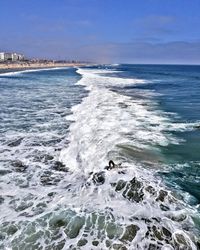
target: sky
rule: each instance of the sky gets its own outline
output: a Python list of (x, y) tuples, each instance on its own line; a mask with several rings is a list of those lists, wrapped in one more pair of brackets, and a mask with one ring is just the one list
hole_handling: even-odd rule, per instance
[(14, 51), (22, 53), (29, 58), (36, 58), (80, 60), (101, 63), (134, 63), (138, 64), (142, 63), (187, 64), (200, 64), (200, 0), (0, 0), (0, 51)]

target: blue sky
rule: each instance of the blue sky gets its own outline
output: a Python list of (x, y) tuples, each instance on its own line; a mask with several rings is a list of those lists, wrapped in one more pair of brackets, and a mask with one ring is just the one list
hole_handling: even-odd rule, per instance
[(5, 51), (16, 51), (21, 52), (30, 57), (60, 59), (67, 59), (84, 60), (105, 63), (174, 63), (193, 64), (200, 64), (200, 0), (0, 0), (0, 50)]

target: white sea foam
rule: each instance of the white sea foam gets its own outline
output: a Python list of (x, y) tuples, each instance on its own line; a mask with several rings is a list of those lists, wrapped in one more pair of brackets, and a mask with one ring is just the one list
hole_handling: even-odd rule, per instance
[[(179, 143), (178, 139), (172, 136), (170, 132), (176, 130), (180, 131), (189, 127), (184, 124), (171, 124), (170, 120), (165, 113), (151, 108), (151, 103), (146, 100), (132, 98), (111, 90), (116, 85), (121, 86), (133, 84), (143, 84), (145, 81), (138, 79), (127, 79), (105, 76), (101, 76), (108, 71), (79, 69), (78, 73), (82, 75), (82, 79), (77, 84), (84, 85), (89, 91), (88, 96), (78, 105), (72, 108), (73, 113), (69, 118), (74, 121), (70, 128), (69, 137), (68, 135), (69, 144), (67, 148), (61, 151), (60, 158), (69, 168), (73, 172), (71, 181), (75, 187), (76, 178), (81, 175), (83, 179), (87, 178), (90, 172), (97, 172), (103, 169), (110, 159), (123, 162), (126, 174), (122, 178), (127, 181), (134, 176), (138, 179), (143, 181), (145, 186), (150, 184), (158, 191), (161, 187), (161, 183), (156, 181), (153, 176), (151, 171), (141, 169), (141, 165), (135, 164), (133, 159), (126, 155), (122, 154), (121, 149), (126, 148), (135, 150), (143, 151), (143, 158), (148, 158), (146, 154), (149, 149), (157, 145), (165, 146), (171, 143)], [(170, 213), (164, 212), (154, 202), (151, 197), (146, 196), (145, 201), (141, 204), (130, 204), (120, 196), (115, 194), (110, 188), (110, 184), (121, 178), (119, 174), (115, 172), (106, 172), (106, 183), (96, 190), (92, 188), (75, 190), (75, 193), (80, 192), (76, 199), (71, 199), (70, 201), (73, 207), (77, 207), (91, 211), (95, 209), (100, 211), (104, 210), (109, 206), (112, 210), (114, 216), (122, 223), (128, 223), (130, 217), (135, 216), (141, 218), (162, 217), (162, 223), (171, 231), (181, 230), (178, 224), (168, 219), (169, 214), (176, 216), (179, 210), (175, 206), (168, 204), (170, 208)], [(145, 243), (141, 241), (147, 226), (140, 221), (140, 233), (135, 240), (138, 245), (138, 249), (143, 248)], [(158, 153), (158, 162), (161, 159)], [(191, 243), (193, 250), (196, 247)]]
[(135, 99), (113, 91), (110, 89), (114, 86), (120, 86), (128, 85), (143, 84), (145, 81), (141, 79), (127, 79), (100, 75), (108, 71), (104, 70), (93, 70), (79, 69), (78, 73), (82, 74), (82, 79), (77, 83), (85, 86), (90, 91), (88, 95), (82, 103), (72, 108), (73, 115), (69, 118), (75, 122), (70, 127), (69, 139), (70, 143), (68, 148), (62, 150), (60, 158), (64, 163), (74, 170), (79, 170), (87, 172), (100, 169), (107, 163), (108, 159), (115, 156), (119, 150), (118, 146), (128, 145), (133, 147), (142, 148), (149, 148), (149, 146), (162, 145), (164, 146), (170, 143), (178, 143), (178, 140), (165, 131), (171, 124), (168, 118), (160, 112), (148, 108), (149, 104), (147, 100)]
[(53, 68), (46, 68), (30, 69), (17, 71), (4, 73), (0, 73), (0, 77), (3, 76), (12, 76), (19, 75), (25, 73), (37, 72), (42, 71), (48, 71), (61, 69), (70, 68), (68, 67), (55, 67)]
[[(167, 145), (171, 143), (179, 143), (178, 139), (171, 135), (172, 126), (167, 114), (155, 109), (156, 103), (146, 98), (152, 94), (147, 92), (144, 99), (132, 98), (125, 95), (121, 92), (113, 91), (113, 87), (118, 87), (146, 83), (141, 79), (127, 79), (109, 76), (106, 70), (79, 69), (78, 73), (83, 77), (77, 84), (84, 86), (89, 92), (82, 102), (71, 109), (72, 114), (67, 116), (67, 120), (73, 121), (70, 126), (67, 140), (69, 143), (65, 146), (61, 143), (60, 161), (64, 162), (69, 172), (61, 172), (57, 169), (52, 169), (53, 162), (48, 157), (59, 155), (54, 150), (55, 145), (43, 146), (44, 142), (59, 138), (58, 131), (42, 131), (38, 132), (30, 131), (28, 135), (24, 136), (23, 132), (18, 133), (18, 138), (24, 138), (18, 147), (11, 147), (5, 144), (0, 148), (3, 162), (14, 161), (20, 153), (20, 159), (28, 168), (26, 173), (11, 172), (8, 179), (6, 174), (2, 179), (3, 187), (2, 195), (5, 196), (4, 210), (0, 212), (4, 222), (8, 221), (17, 225), (18, 230), (13, 238), (8, 237), (4, 246), (15, 246), (28, 249), (30, 237), (34, 236), (37, 243), (41, 246), (52, 248), (61, 241), (65, 241), (63, 249), (70, 249), (71, 245), (76, 246), (78, 241), (83, 237), (87, 238), (88, 244), (80, 249), (95, 249), (91, 242), (97, 238), (99, 242), (97, 249), (106, 249), (105, 240), (113, 240), (113, 243), (123, 243), (119, 240), (127, 225), (133, 224), (139, 226), (139, 231), (132, 242), (124, 243), (131, 249), (136, 246), (139, 250), (149, 246), (152, 240), (144, 238), (149, 227), (155, 225), (160, 228), (163, 226), (174, 233), (173, 238), (177, 237), (175, 233), (184, 234), (189, 243), (195, 248), (182, 228), (184, 223), (193, 226), (189, 215), (194, 213), (192, 209), (187, 210), (182, 202), (175, 201), (168, 191), (168, 196), (164, 202), (155, 201), (160, 191), (165, 189), (160, 180), (154, 178), (152, 169), (145, 169), (142, 161), (159, 164), (161, 157), (159, 150), (155, 150), (157, 145)], [(144, 197), (140, 202), (132, 202), (124, 197), (124, 192), (116, 192), (115, 187), (117, 181), (122, 180), (128, 182), (135, 177), (143, 186)], [(90, 172), (96, 173), (104, 169), (110, 159), (122, 163), (122, 168), (109, 171), (105, 171), (105, 184), (97, 186), (93, 182), (93, 176)], [(81, 220), (85, 220), (77, 237), (70, 237), (69, 233), (78, 227)], [(187, 217), (183, 222), (177, 222), (169, 218), (179, 216), (183, 214)], [(7, 141), (12, 142), (13, 133), (8, 131), (5, 135)], [(167, 211), (160, 208), (161, 203), (168, 207)], [(154, 195), (147, 191), (148, 187), (154, 190)], [(43, 116), (42, 112), (37, 114), (39, 119)], [(52, 126), (51, 121), (44, 126)], [(68, 225), (61, 226), (67, 220)], [(158, 218), (163, 220), (157, 221), (152, 218)], [(47, 157), (46, 161), (39, 156)], [(52, 182), (58, 178), (60, 182)], [(0, 232), (6, 229), (0, 227)], [(60, 222), (59, 234), (57, 229)], [(115, 236), (108, 236), (114, 232)], [(139, 161), (134, 160), (139, 156)], [(46, 178), (46, 183), (41, 181)], [(38, 124), (33, 128), (39, 128)], [(7, 229), (7, 224), (3, 225)]]

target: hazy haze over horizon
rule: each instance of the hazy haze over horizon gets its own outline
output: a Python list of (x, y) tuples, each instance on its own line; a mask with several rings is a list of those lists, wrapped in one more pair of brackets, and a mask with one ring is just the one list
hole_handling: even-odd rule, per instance
[(124, 1), (120, 0), (62, 0), (58, 1), (48, 0), (31, 0), (27, 1), (23, 0), (0, 0), (0, 7), (1, 11), (0, 20), (1, 27), (0, 38), (0, 51), (15, 51), (23, 53), (28, 57), (56, 59), (83, 60), (104, 63), (147, 63), (200, 64), (200, 17), (199, 13), (200, 5), (200, 0), (164, 0), (128, 0)]

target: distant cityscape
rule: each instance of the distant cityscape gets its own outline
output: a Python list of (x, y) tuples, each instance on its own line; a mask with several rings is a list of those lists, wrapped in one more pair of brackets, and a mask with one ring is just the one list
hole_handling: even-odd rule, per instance
[(1, 62), (12, 61), (16, 62), (17, 61), (23, 61), (25, 58), (23, 54), (19, 54), (14, 52), (15, 53), (4, 52), (0, 52), (0, 60)]
[(18, 53), (14, 52), (0, 52), (0, 63), (10, 63), (14, 62), (23, 63), (23, 62), (28, 63), (86, 63), (82, 61), (82, 62), (75, 60), (59, 60), (41, 59), (37, 59), (35, 58), (29, 59), (23, 54)]

